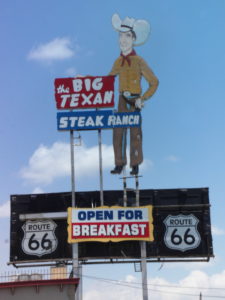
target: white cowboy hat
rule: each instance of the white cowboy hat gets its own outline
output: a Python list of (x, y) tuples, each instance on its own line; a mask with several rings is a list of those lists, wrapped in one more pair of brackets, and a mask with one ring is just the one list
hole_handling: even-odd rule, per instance
[(136, 20), (133, 18), (126, 17), (123, 21), (120, 18), (118, 14), (114, 14), (112, 17), (112, 25), (116, 31), (125, 32), (130, 31), (130, 30), (134, 32), (136, 36), (136, 39), (134, 43), (134, 46), (137, 46), (145, 43), (149, 35), (150, 31), (150, 25), (147, 21), (143, 20)]

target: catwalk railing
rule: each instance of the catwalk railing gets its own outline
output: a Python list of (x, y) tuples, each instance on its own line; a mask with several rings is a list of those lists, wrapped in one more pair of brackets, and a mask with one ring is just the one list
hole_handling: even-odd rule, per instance
[(18, 271), (14, 271), (4, 272), (0, 273), (0, 283), (10, 282), (27, 281), (35, 281), (46, 280), (65, 279), (72, 278), (72, 274), (71, 269), (69, 270), (68, 268), (64, 267), (50, 267), (52, 268), (45, 269), (33, 270), (29, 269)]

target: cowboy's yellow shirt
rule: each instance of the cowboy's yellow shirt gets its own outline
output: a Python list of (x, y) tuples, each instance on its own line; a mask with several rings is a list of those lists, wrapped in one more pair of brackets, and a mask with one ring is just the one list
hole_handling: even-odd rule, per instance
[(141, 81), (142, 75), (149, 84), (149, 87), (145, 93), (140, 97), (142, 100), (146, 100), (152, 96), (155, 92), (157, 88), (159, 83), (157, 78), (153, 72), (144, 60), (144, 59), (137, 55), (129, 56), (130, 66), (127, 60), (125, 60), (122, 66), (123, 58), (121, 55), (115, 62), (109, 75), (115, 75), (113, 76), (119, 75), (119, 91), (121, 92), (128, 91), (134, 94), (140, 94), (140, 96), (142, 92), (141, 87)]

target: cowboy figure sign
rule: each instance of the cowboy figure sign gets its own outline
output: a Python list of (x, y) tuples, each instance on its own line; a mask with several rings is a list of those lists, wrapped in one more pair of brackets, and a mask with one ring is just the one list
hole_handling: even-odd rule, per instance
[[(148, 37), (150, 30), (150, 24), (144, 20), (137, 20), (127, 17), (122, 21), (118, 15), (114, 14), (112, 18), (112, 24), (115, 30), (119, 32), (119, 44), (121, 52), (120, 56), (115, 62), (109, 75), (119, 76), (119, 93), (118, 112), (130, 112), (138, 110), (141, 110), (144, 105), (144, 101), (151, 97), (156, 91), (158, 84), (158, 80), (147, 64), (141, 57), (137, 55), (133, 47), (138, 46), (145, 43)], [(113, 128), (113, 141), (115, 160), (115, 168), (110, 172), (113, 174), (120, 174), (127, 163), (126, 152), (126, 142), (127, 128)], [(130, 165), (132, 169), (130, 173), (132, 175), (137, 175), (139, 170), (139, 165), (143, 162), (142, 143), (142, 131), (141, 127), (130, 128)], [(150, 86), (142, 95), (141, 84), (141, 80), (143, 76)]]

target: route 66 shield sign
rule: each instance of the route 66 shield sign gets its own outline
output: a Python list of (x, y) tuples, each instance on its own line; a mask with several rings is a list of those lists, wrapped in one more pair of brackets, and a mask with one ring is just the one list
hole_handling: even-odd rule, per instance
[(54, 232), (57, 225), (56, 224), (53, 220), (47, 220), (33, 221), (29, 220), (28, 219), (22, 227), (22, 228), (24, 232), (24, 237), (22, 241), (22, 248), (23, 252), (29, 255), (35, 255), (40, 257), (44, 255), (49, 254), (55, 251), (57, 247), (58, 243), (57, 239)]
[(183, 252), (188, 250), (197, 248), (201, 242), (201, 238), (199, 233), (197, 229), (197, 225), (200, 221), (192, 214), (188, 215), (184, 215), (180, 214), (175, 216), (169, 215), (168, 215), (164, 221), (163, 221), (166, 227), (166, 231), (164, 237), (164, 241), (166, 246), (171, 249), (178, 250)]

